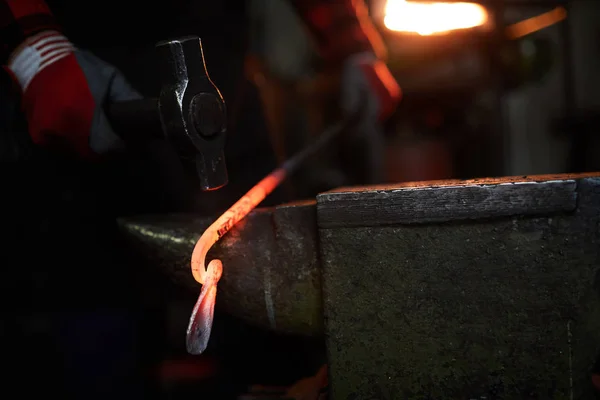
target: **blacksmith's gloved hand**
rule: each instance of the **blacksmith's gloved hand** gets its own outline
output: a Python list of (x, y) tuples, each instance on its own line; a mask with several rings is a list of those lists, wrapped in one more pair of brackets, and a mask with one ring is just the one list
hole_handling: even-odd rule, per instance
[(35, 144), (87, 160), (97, 159), (99, 155), (124, 147), (122, 142), (112, 129), (102, 108), (108, 102), (135, 99), (141, 97), (126, 81), (118, 70), (87, 51), (79, 50), (65, 37), (43, 0), (0, 0), (0, 26), (3, 66), (12, 76), (22, 92), (22, 108), (26, 116), (30, 136)]
[(384, 62), (376, 57), (372, 52), (364, 52), (349, 56), (345, 61), (342, 68), (341, 95), (341, 106), (344, 114), (356, 117), (356, 132), (364, 146), (368, 183), (380, 183), (383, 178), (383, 164), (385, 147), (382, 123), (394, 112), (401, 97), (401, 89)]
[(359, 114), (361, 118), (378, 124), (384, 121), (394, 112), (401, 97), (401, 90), (385, 63), (370, 52), (365, 52), (349, 56), (344, 63), (342, 71), (341, 104), (343, 111), (349, 115)]

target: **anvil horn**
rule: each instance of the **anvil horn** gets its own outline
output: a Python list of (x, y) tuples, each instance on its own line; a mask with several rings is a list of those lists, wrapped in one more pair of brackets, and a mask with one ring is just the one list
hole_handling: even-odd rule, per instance
[[(284, 205), (273, 208), (255, 210), (228, 232), (210, 251), (207, 259), (218, 258), (223, 261), (224, 271), (219, 286), (217, 307), (254, 325), (283, 333), (313, 336), (323, 334), (323, 320), (321, 308), (321, 280), (318, 256), (315, 202), (311, 201)], [(131, 250), (152, 266), (167, 274), (175, 283), (196, 293), (200, 285), (193, 279), (190, 269), (191, 253), (197, 240), (214, 219), (190, 214), (175, 214), (171, 215), (153, 215), (122, 218), (118, 222), (122, 234), (130, 245)]]

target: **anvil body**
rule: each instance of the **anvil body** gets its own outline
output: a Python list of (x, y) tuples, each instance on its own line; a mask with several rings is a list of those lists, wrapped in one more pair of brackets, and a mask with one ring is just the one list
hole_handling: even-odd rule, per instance
[[(320, 194), (316, 200), (256, 210), (224, 237), (208, 255), (221, 258), (225, 266), (217, 300), (218, 306), (252, 323), (277, 331), (326, 337), (332, 399), (546, 398), (550, 399), (593, 398), (590, 370), (600, 349), (600, 174), (501, 178), (465, 181), (420, 182), (378, 187), (344, 188)], [(183, 286), (199, 291), (189, 269), (190, 254), (196, 240), (213, 219), (179, 215), (141, 217), (120, 222), (137, 249)]]

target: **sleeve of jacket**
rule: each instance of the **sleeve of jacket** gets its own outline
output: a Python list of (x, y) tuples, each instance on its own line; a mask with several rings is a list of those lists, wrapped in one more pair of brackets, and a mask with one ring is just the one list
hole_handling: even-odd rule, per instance
[(319, 53), (328, 64), (339, 64), (351, 55), (363, 52), (373, 52), (380, 58), (386, 58), (386, 49), (380, 36), (370, 19), (364, 0), (289, 0), (307, 26), (315, 39)]

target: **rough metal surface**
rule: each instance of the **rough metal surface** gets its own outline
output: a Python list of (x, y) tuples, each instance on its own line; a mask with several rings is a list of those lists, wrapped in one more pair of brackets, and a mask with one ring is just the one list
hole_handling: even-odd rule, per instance
[[(321, 301), (320, 272), (318, 268), (316, 214), (314, 202), (303, 202), (254, 211), (231, 230), (208, 253), (207, 261), (213, 258), (222, 259), (224, 270), (219, 286), (216, 306), (257, 326), (286, 333), (309, 335), (320, 335), (323, 331)], [(141, 256), (148, 260), (149, 265), (158, 268), (169, 276), (178, 284), (195, 292), (199, 292), (200, 286), (193, 278), (190, 269), (190, 259), (193, 247), (204, 230), (213, 222), (214, 218), (202, 218), (192, 215), (168, 215), (164, 216), (143, 216), (119, 220), (123, 234)]]
[[(423, 224), (416, 223), (376, 226), (368, 219), (364, 226), (320, 228), (325, 319), (332, 399), (593, 399), (589, 370), (600, 348), (600, 178), (567, 177), (567, 183), (552, 185), (560, 199), (530, 199), (530, 204), (561, 203), (576, 196), (575, 208), (540, 209), (537, 215), (491, 213), (498, 218), (475, 220), (469, 219)], [(400, 206), (395, 209), (397, 221), (410, 219), (414, 209)], [(480, 196), (464, 196), (463, 207), (477, 209)], [(427, 201), (417, 189), (402, 198), (406, 201)], [(528, 190), (529, 195), (552, 197), (553, 193), (544, 189), (540, 192)], [(379, 209), (386, 217), (395, 213), (382, 202)], [(390, 199), (394, 189), (379, 192), (382, 198)], [(320, 224), (323, 210), (321, 195), (318, 199)], [(498, 207), (511, 207), (506, 202), (499, 202)], [(455, 185), (440, 190), (456, 191)], [(325, 226), (335, 226), (329, 218)], [(460, 190), (473, 190), (467, 185)], [(378, 218), (374, 210), (370, 217)]]
[(343, 188), (327, 192), (318, 196), (319, 226), (325, 228), (360, 226), (378, 226), (405, 223), (445, 222), (454, 220), (473, 219), (518, 215), (531, 215), (561, 211), (572, 211), (575, 207), (575, 182), (572, 175), (555, 176), (513, 177), (488, 179), (436, 181), (426, 182), (410, 182), (391, 187), (387, 186), (354, 188)]

